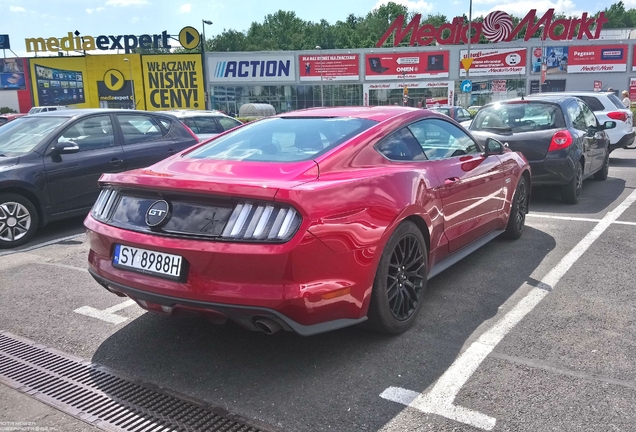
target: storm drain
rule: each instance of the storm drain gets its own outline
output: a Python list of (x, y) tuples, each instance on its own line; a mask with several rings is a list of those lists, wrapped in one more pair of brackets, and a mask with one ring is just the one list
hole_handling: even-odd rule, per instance
[(209, 407), (143, 384), (119, 377), (104, 367), (68, 355), (5, 332), (0, 332), (0, 382), (25, 393), (62, 411), (104, 430), (113, 431), (165, 432), (169, 431), (252, 432), (266, 432), (270, 430), (220, 409)]

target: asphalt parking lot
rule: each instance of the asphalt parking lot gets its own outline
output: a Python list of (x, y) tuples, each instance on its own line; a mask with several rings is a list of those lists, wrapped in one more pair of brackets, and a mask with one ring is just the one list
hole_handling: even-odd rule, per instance
[[(85, 270), (87, 248), (80, 219), (59, 224), (40, 234), (20, 251), (0, 252), (0, 330), (104, 366), (123, 375), (226, 410), (278, 431), (636, 431), (636, 288), (634, 266), (636, 248), (636, 152), (621, 150), (612, 153), (609, 179), (604, 182), (586, 180), (579, 205), (564, 205), (555, 191), (534, 189), (526, 230), (519, 241), (496, 240), (429, 282), (424, 308), (415, 327), (399, 337), (386, 337), (356, 327), (307, 338), (280, 332), (273, 336), (245, 331), (232, 325), (217, 326), (199, 318), (168, 318), (150, 314), (99, 287)], [(61, 431), (95, 430), (91, 426), (0, 383), (0, 423), (24, 422)]]

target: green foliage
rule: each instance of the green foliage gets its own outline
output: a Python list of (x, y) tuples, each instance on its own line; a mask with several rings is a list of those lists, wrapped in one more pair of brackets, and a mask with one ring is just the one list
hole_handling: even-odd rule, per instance
[(473, 117), (477, 114), (478, 110), (469, 110), (469, 115), (470, 113), (471, 118), (475, 118)]
[(18, 112), (8, 107), (0, 107), (0, 114), (15, 113), (17, 113)]
[(241, 122), (245, 124), (259, 119), (258, 117), (237, 117), (236, 119)]

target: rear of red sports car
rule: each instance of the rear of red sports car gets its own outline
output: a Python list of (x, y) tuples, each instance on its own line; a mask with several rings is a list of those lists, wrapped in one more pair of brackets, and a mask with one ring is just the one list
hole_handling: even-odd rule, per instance
[[(85, 223), (90, 243), (89, 271), (102, 286), (119, 295), (131, 297), (144, 309), (167, 315), (196, 311), (219, 323), (229, 319), (249, 329), (273, 333), (281, 329), (310, 335), (366, 321), (380, 260), (386, 260), (386, 280), (396, 280), (392, 308), (395, 319), (411, 320), (425, 286), (429, 264), (448, 255), (448, 245), (444, 236), (437, 176), (423, 164), (393, 163), (373, 147), (389, 133), (426, 115), (423, 111), (399, 108), (341, 108), (299, 112), (243, 126), (148, 168), (119, 174), (105, 174), (100, 181), (102, 192)], [(412, 233), (403, 235), (392, 256), (382, 254), (398, 224), (409, 221)], [(497, 223), (505, 227), (507, 215), (501, 213)]]

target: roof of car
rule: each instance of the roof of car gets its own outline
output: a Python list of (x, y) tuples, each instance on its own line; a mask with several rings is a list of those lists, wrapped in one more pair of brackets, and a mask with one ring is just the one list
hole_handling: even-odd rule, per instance
[(223, 112), (216, 110), (167, 110), (165, 111), (159, 111), (162, 113), (174, 115), (178, 117), (183, 117), (204, 116), (217, 116), (230, 117)]
[(567, 99), (571, 99), (575, 98), (571, 95), (565, 95), (561, 93), (554, 93), (550, 94), (546, 93), (539, 94), (534, 94), (532, 98), (528, 96), (523, 98), (519, 97), (520, 98), (511, 99), (503, 101), (498, 101), (492, 102), (484, 106), (491, 106), (498, 103), (520, 103), (531, 100), (532, 102), (539, 101), (545, 101), (553, 103), (559, 103)]
[(408, 107), (396, 106), (373, 106), (359, 107), (340, 107), (318, 108), (313, 108), (295, 111), (278, 115), (281, 117), (352, 117), (373, 120), (380, 122), (404, 113), (409, 113), (415, 111), (419, 111), (422, 109)]
[(94, 114), (112, 114), (110, 113), (123, 114), (142, 113), (151, 114), (155, 114), (158, 112), (151, 112), (139, 110), (120, 109), (102, 108), (86, 108), (84, 109), (71, 109), (59, 110), (30, 114), (29, 117), (40, 117), (44, 116), (55, 117), (79, 117)]
[(603, 95), (614, 94), (611, 92), (605, 92), (585, 91), (566, 91), (562, 92), (556, 92), (540, 93), (529, 95), (529, 97), (541, 96), (546, 95), (557, 95), (568, 96), (577, 95), (594, 96), (598, 96), (599, 94)]

